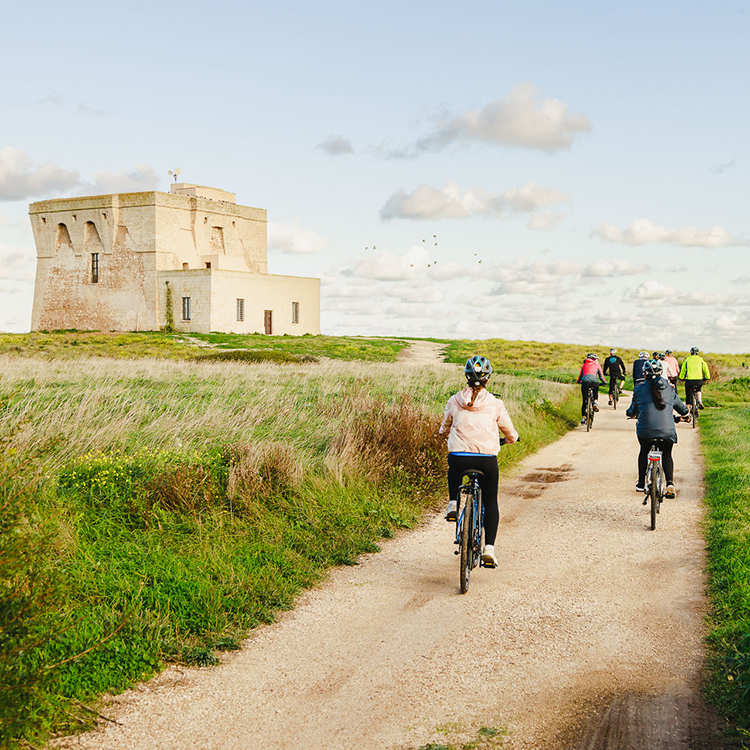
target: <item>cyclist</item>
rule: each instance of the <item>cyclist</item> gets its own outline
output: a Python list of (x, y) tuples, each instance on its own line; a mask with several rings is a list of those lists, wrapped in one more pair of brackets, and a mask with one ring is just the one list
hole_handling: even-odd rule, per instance
[(639, 353), (639, 359), (634, 361), (632, 371), (634, 386), (645, 380), (645, 376), (643, 373), (643, 369), (646, 361), (648, 361), (648, 352), (644, 350)]
[(496, 567), (497, 561), (494, 552), (494, 545), (499, 519), (497, 495), (498, 491), (498, 468), (497, 455), (500, 449), (499, 429), (503, 434), (507, 443), (515, 443), (519, 438), (503, 401), (485, 389), (493, 370), (490, 361), (482, 356), (473, 356), (466, 362), (464, 371), (468, 384), (466, 388), (451, 397), (446, 406), (440, 434), (448, 433), (448, 471), (449, 499), (446, 520), (456, 520), (458, 511), (457, 497), (462, 478), (466, 472), (473, 469), (481, 471), (484, 476), (480, 478), (484, 508), (485, 544), (481, 561), (485, 566)]
[(674, 376), (669, 375), (668, 379), (672, 385), (676, 388), (680, 367), (678, 360), (674, 357), (671, 349), (666, 349), (664, 361), (665, 361), (674, 373)]
[(679, 374), (679, 378), (684, 381), (685, 387), (685, 401), (690, 406), (694, 394), (699, 409), (704, 409), (701, 392), (703, 384), (710, 379), (710, 372), (707, 364), (704, 359), (700, 356), (698, 347), (691, 347), (690, 354), (683, 362)]
[(582, 415), (581, 424), (586, 424), (586, 407), (589, 391), (593, 391), (593, 408), (595, 412), (599, 411), (597, 403), (599, 388), (599, 384), (606, 385), (603, 373), (596, 354), (589, 353), (585, 359), (576, 382), (581, 385), (582, 399), (582, 407), (581, 411)]
[(661, 440), (662, 460), (667, 485), (666, 498), (675, 497), (674, 476), (674, 465), (672, 455), (672, 447), (678, 441), (673, 414), (673, 410), (684, 416), (688, 413), (687, 407), (680, 399), (677, 393), (662, 376), (663, 368), (661, 360), (647, 360), (644, 366), (645, 380), (635, 387), (631, 403), (625, 414), (630, 418), (638, 418), (636, 432), (641, 447), (638, 458), (638, 481), (635, 489), (641, 492), (645, 490), (645, 478), (647, 469), (649, 448), (654, 440)]
[(604, 361), (603, 372), (605, 376), (609, 375), (609, 405), (612, 405), (615, 388), (619, 389), (617, 394), (622, 393), (622, 384), (625, 379), (625, 366), (623, 360), (618, 356), (616, 348), (610, 348), (609, 355)]

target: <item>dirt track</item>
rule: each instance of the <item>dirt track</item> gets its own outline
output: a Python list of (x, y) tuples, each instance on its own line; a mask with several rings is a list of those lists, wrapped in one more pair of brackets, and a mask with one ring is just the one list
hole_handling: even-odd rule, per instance
[(722, 747), (711, 740), (711, 719), (696, 693), (701, 666), (704, 546), (699, 530), (702, 474), (696, 435), (689, 426), (680, 426), (675, 456), (678, 497), (665, 503), (655, 533), (648, 529), (648, 513), (634, 489), (636, 448), (633, 422), (606, 406), (606, 397), (591, 434), (580, 428), (525, 461), (519, 472), (500, 487), (501, 522), (497, 543), (499, 568), (474, 571), (468, 595), (458, 594), (458, 558), (453, 555), (452, 526), (436, 515), (421, 528), (384, 544), (382, 553), (365, 556), (358, 567), (337, 569), (323, 586), (302, 596), (295, 610), (254, 634), (243, 649), (219, 667), (201, 670), (171, 668), (154, 681), (115, 699), (102, 711), (121, 722), (58, 744), (66, 747), (129, 750), (227, 750), (274, 749), (376, 750), (417, 748), (429, 742), (472, 740), (482, 725), (509, 731), (502, 748), (661, 749)]

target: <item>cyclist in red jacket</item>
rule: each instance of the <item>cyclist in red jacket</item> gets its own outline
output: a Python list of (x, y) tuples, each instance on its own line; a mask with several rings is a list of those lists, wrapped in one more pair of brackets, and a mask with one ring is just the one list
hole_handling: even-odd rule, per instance
[(594, 402), (593, 407), (595, 412), (599, 411), (597, 403), (599, 389), (599, 385), (606, 385), (602, 369), (598, 361), (598, 356), (590, 352), (584, 361), (576, 383), (581, 384), (582, 400), (582, 407), (581, 411), (582, 415), (581, 424), (586, 424), (586, 406), (589, 390), (593, 390), (593, 396)]

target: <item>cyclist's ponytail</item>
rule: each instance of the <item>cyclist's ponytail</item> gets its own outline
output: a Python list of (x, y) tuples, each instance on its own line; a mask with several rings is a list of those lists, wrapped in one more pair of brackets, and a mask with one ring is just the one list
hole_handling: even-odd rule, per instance
[(658, 378), (653, 376), (650, 380), (652, 399), (657, 409), (661, 411), (666, 408), (666, 404), (662, 390), (658, 388), (657, 384)]
[(473, 407), (475, 401), (479, 393), (485, 386), (482, 382), (475, 381), (473, 385), (472, 383), (470, 386), (472, 390), (472, 396), (470, 401), (467, 405), (467, 409)]

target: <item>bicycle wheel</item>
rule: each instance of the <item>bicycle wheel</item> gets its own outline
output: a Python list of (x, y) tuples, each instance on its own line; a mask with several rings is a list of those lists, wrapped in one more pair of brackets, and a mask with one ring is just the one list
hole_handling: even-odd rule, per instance
[(692, 427), (695, 428), (696, 426), (698, 413), (697, 401), (694, 396), (691, 407), (692, 417)]
[(593, 421), (593, 400), (590, 392), (587, 402), (587, 408), (586, 419), (587, 433), (591, 429)]
[(657, 485), (657, 513), (660, 513), (660, 508), (666, 492), (666, 483), (662, 463), (659, 461), (656, 473)]
[(613, 396), (613, 405), (615, 411), (617, 409), (617, 405), (619, 398), (619, 391), (617, 382), (616, 382), (614, 387)]
[(651, 480), (649, 486), (650, 505), (651, 523), (651, 530), (655, 530), (656, 526), (656, 515), (658, 511), (657, 504), (659, 500), (658, 499), (657, 478), (654, 476), (655, 472), (651, 471)]
[(473, 565), (473, 547), (474, 541), (473, 537), (474, 523), (474, 506), (473, 502), (466, 502), (462, 518), (463, 518), (459, 539), (460, 543), (460, 590), (463, 595), (469, 590), (470, 574)]

